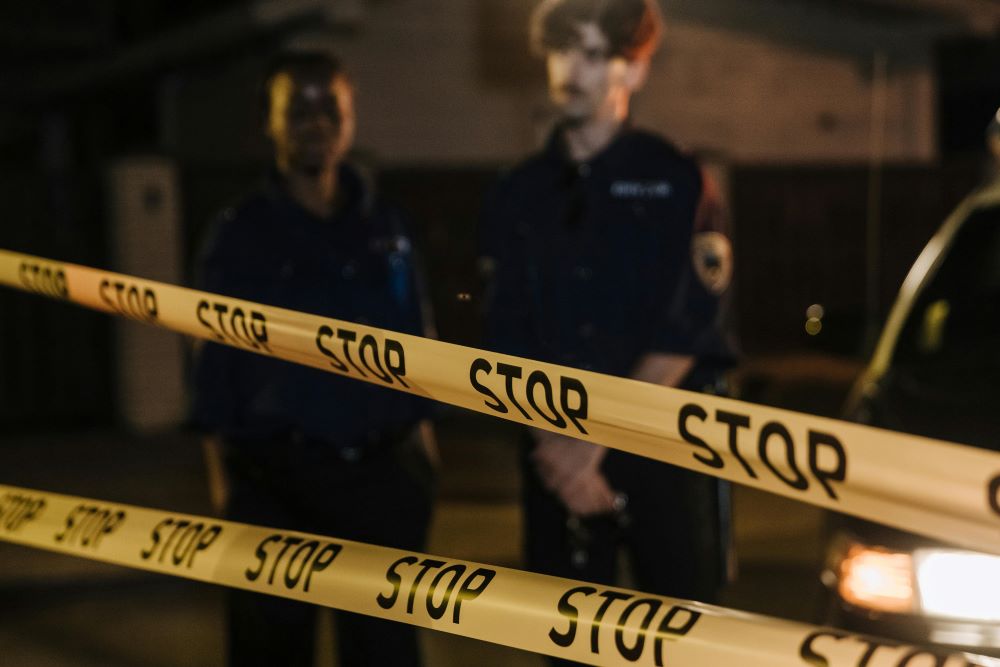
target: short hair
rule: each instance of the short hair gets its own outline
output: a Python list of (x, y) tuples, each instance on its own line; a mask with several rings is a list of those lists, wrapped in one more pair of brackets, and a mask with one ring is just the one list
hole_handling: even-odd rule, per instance
[(581, 23), (596, 23), (609, 42), (611, 57), (623, 57), (628, 60), (649, 59), (659, 45), (663, 30), (663, 18), (656, 0), (544, 0), (533, 13), (530, 28), (532, 49), (540, 55), (549, 50), (569, 48), (577, 44), (579, 37), (578, 30)]
[(261, 94), (262, 109), (266, 118), (270, 111), (272, 83), (281, 73), (302, 74), (330, 79), (342, 79), (351, 85), (350, 78), (337, 57), (328, 51), (318, 50), (283, 50), (273, 56), (267, 67), (262, 83)]

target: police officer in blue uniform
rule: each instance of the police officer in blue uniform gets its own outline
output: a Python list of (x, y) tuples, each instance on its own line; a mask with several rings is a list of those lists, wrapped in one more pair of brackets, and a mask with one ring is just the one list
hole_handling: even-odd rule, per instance
[[(506, 175), (486, 205), (481, 231), (482, 267), (489, 277), (488, 341), (497, 351), (598, 372), (695, 390), (714, 390), (733, 357), (721, 320), (732, 271), (731, 250), (713, 185), (695, 161), (658, 136), (632, 128), (628, 121), (629, 97), (642, 85), (661, 30), (661, 19), (653, 0), (545, 0), (533, 14), (533, 43), (546, 59), (551, 99), (561, 118), (545, 147)], [(524, 508), (528, 567), (540, 572), (610, 584), (614, 582), (619, 547), (625, 546), (640, 589), (711, 602), (721, 583), (722, 542), (718, 486), (711, 478), (553, 433), (532, 430), (524, 451)]]
[[(423, 548), (431, 509), (431, 466), (425, 444), (427, 406), (411, 395), (272, 358), (210, 343), (201, 350), (195, 372), (194, 421), (212, 435), (210, 452), (219, 452), (228, 490), (224, 511), (228, 519), (413, 550)], [(275, 150), (275, 172), (264, 189), (221, 213), (199, 260), (199, 288), (220, 294), (406, 333), (422, 334), (424, 324), (409, 238), (401, 214), (379, 201), (357, 172), (342, 162), (354, 136), (353, 89), (336, 60), (324, 53), (288, 53), (278, 58), (267, 80), (267, 128)], [(315, 606), (236, 590), (231, 595), (229, 622), (229, 665), (313, 665)], [(350, 614), (337, 615), (340, 665), (420, 665), (413, 627)]]

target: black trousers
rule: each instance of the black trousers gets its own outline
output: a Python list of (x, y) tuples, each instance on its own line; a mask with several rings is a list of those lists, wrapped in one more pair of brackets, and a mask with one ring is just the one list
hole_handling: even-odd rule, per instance
[[(361, 460), (319, 463), (295, 452), (295, 445), (275, 440), (269, 465), (247, 465), (247, 459), (239, 454), (240, 443), (227, 443), (227, 469), (232, 489), (226, 515), (229, 520), (313, 533), (414, 551), (423, 550), (431, 513), (433, 474), (422, 450), (413, 442)], [(308, 604), (234, 589), (229, 595), (228, 634), (228, 664), (232, 667), (278, 666), (312, 667), (318, 607)], [(415, 628), (407, 625), (339, 611), (336, 620), (340, 667), (383, 665), (419, 667), (421, 663)]]
[[(527, 457), (532, 445), (525, 443), (523, 461), (523, 500), (527, 568), (537, 572), (611, 586), (615, 585), (619, 552), (623, 550), (629, 560), (638, 588), (644, 592), (710, 603), (716, 601), (724, 579), (724, 559), (718, 482), (712, 478), (663, 463), (613, 450), (609, 452), (602, 467), (613, 489), (627, 494), (629, 499), (625, 512), (618, 516), (605, 515), (579, 521), (571, 520), (558, 498), (545, 489), (532, 463)], [(551, 658), (552, 665), (574, 665), (578, 663)]]

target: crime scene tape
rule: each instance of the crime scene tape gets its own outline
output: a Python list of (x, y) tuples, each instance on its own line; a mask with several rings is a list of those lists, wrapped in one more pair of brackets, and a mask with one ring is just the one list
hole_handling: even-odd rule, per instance
[(824, 507), (979, 550), (1000, 553), (1000, 453), (555, 365), (345, 322), (76, 265), (0, 250), (0, 284), (74, 303), (256, 353), (271, 356), (604, 445)]
[(0, 540), (113, 564), (273, 595), (396, 621), (594, 665), (790, 667), (890, 667), (996, 665), (982, 657), (896, 644), (818, 627), (686, 601), (500, 567), (404, 551), (327, 537), (0, 485)]

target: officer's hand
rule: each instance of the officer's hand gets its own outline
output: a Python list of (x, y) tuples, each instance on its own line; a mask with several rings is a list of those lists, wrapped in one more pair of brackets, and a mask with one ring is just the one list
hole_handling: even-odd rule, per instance
[(558, 496), (570, 513), (582, 517), (610, 513), (616, 509), (616, 493), (612, 490), (603, 474), (597, 469), (584, 472), (558, 491)]
[(544, 486), (551, 492), (560, 493), (562, 489), (584, 474), (598, 471), (607, 452), (606, 448), (583, 441), (555, 434), (544, 433), (538, 436), (538, 442), (531, 456)]

